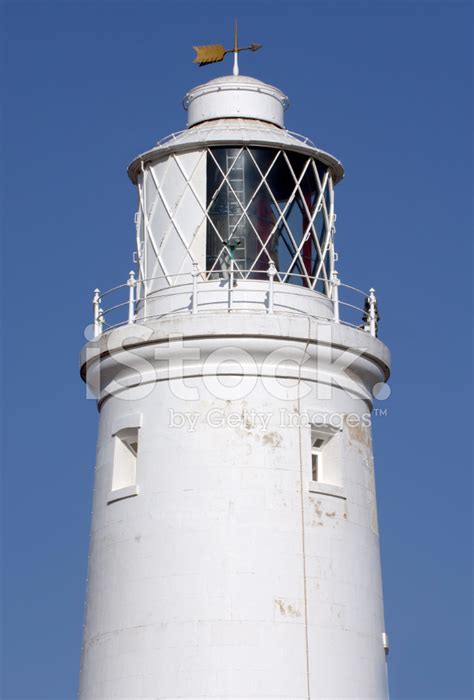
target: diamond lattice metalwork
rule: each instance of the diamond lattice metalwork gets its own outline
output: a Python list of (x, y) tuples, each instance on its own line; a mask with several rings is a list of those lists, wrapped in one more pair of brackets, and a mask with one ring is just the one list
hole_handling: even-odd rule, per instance
[(169, 287), (179, 283), (180, 275), (191, 270), (193, 262), (206, 272), (207, 280), (225, 275), (232, 264), (237, 279), (263, 279), (271, 262), (277, 267), (277, 281), (301, 285), (328, 293), (333, 265), (332, 235), (334, 227), (333, 184), (330, 169), (314, 158), (300, 152), (253, 146), (226, 146), (185, 153), (172, 153), (166, 159), (144, 169), (139, 184), (140, 207), (137, 223), (137, 240), (142, 281), (163, 274)]

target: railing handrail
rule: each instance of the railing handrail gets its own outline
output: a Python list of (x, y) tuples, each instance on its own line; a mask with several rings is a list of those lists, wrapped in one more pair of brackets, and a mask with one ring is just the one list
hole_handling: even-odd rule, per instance
[(187, 131), (187, 129), (182, 129), (184, 130), (180, 130), (177, 132), (173, 132), (169, 134), (162, 138), (156, 143), (155, 148), (159, 147), (171, 141), (176, 140), (176, 138)]
[(301, 142), (305, 145), (308, 145), (314, 148), (316, 147), (314, 143), (310, 138), (303, 135), (297, 132), (286, 129), (285, 128), (286, 133), (287, 133), (291, 136), (292, 136)]
[[(278, 280), (278, 276), (295, 277), (302, 279), (309, 279), (312, 283), (321, 281), (327, 284), (332, 284), (326, 278), (322, 277), (293, 272), (282, 271), (275, 268), (274, 278), (275, 276)], [(163, 280), (167, 280), (170, 278), (187, 277), (191, 278), (194, 273), (191, 271), (178, 273), (170, 273), (144, 278), (137, 279), (136, 283), (144, 283)], [(234, 275), (238, 278), (240, 274), (251, 274), (268, 275), (268, 270), (258, 270), (254, 268), (248, 269), (240, 269), (234, 269)], [(196, 270), (197, 276), (220, 274), (230, 275), (230, 268), (227, 270), (218, 269), (210, 270)], [(101, 293), (102, 300), (106, 296), (118, 290), (129, 286), (128, 282), (117, 285)], [(365, 297), (368, 297), (368, 292), (339, 281), (339, 286), (349, 289)], [(249, 281), (255, 282), (264, 281), (264, 280), (249, 279)], [(209, 278), (203, 281), (216, 281)], [(278, 282), (281, 284), (289, 284), (286, 282)]]
[[(362, 329), (376, 337), (379, 316), (374, 288), (370, 289), (368, 293), (353, 286), (342, 283), (338, 277), (338, 273), (334, 270), (330, 279), (293, 272), (278, 271), (272, 262), (266, 271), (253, 268), (246, 270), (235, 269), (231, 259), (229, 269), (199, 270), (197, 263), (193, 263), (192, 271), (165, 274), (137, 280), (133, 271), (129, 273), (129, 277), (126, 283), (111, 288), (102, 293), (98, 288), (94, 290), (93, 303), (94, 338), (102, 333), (104, 325), (109, 329), (128, 323), (136, 323), (138, 304), (151, 300), (167, 288), (156, 289), (152, 292), (146, 292), (146, 284), (163, 280), (168, 281), (168, 289), (175, 290), (184, 285), (169, 285), (170, 278), (188, 278), (191, 289), (191, 306), (186, 311), (195, 314), (204, 309), (199, 304), (199, 289), (202, 284), (219, 280), (228, 281), (228, 285), (215, 289), (227, 293), (227, 311), (234, 311), (235, 281), (266, 284), (268, 291), (263, 304), (266, 313), (274, 314), (275, 281), (278, 285), (289, 284), (280, 280), (280, 275), (290, 278), (305, 279), (313, 285), (304, 288), (318, 294), (323, 294), (333, 305), (334, 322)], [(103, 309), (102, 304), (103, 298), (128, 287), (128, 299)], [(364, 308), (339, 298), (339, 287), (352, 291), (364, 297)], [(128, 320), (114, 324), (106, 323), (106, 316), (124, 307), (128, 307)], [(358, 325), (340, 318), (340, 307), (344, 307), (360, 313), (362, 323)], [(141, 321), (181, 312), (175, 311), (149, 316), (145, 313)], [(313, 287), (321, 280), (328, 289), (328, 293), (324, 294)], [(251, 274), (266, 275), (266, 279), (254, 279), (241, 276)], [(144, 295), (137, 294), (142, 284), (144, 289)], [(217, 279), (210, 275), (220, 275)]]

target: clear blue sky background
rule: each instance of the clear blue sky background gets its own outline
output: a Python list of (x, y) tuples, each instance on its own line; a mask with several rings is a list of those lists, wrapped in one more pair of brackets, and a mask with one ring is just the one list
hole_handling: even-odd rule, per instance
[(124, 171), (129, 161), (163, 136), (186, 125), (180, 98), (195, 84), (230, 71), (230, 63), (199, 69), (192, 64), (194, 43), (231, 42), (233, 13), (239, 15), (242, 41), (260, 41), (265, 49), (241, 60), (242, 71), (281, 87), (291, 98), (286, 124), (342, 159), (347, 176), (337, 189), (339, 268), (344, 280), (364, 288), (374, 284), (380, 296), (381, 336), (393, 351), (392, 397), (380, 405), (389, 415), (375, 419), (374, 425), (387, 629), (391, 640), (389, 668), (392, 699), (463, 700), (471, 697), (471, 499), (469, 341), (470, 311), (472, 59), (472, 3), (453, 0), (268, 2), (37, 1), (8, 1), (1, 8), (4, 45), (3, 124), (4, 345), (6, 449), (4, 463), (4, 698), (74, 698), (77, 689), (97, 419), (94, 403), (86, 400), (78, 372), (78, 354), (89, 322), (91, 289), (122, 283), (131, 265), (135, 192)]

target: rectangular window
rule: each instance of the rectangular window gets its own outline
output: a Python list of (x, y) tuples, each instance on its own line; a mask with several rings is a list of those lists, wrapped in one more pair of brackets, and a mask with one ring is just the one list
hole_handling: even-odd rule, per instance
[(344, 498), (342, 483), (342, 461), (340, 452), (341, 448), (340, 439), (341, 431), (326, 424), (311, 424), (310, 429), (310, 440), (311, 472), (309, 491)]
[(312, 476), (312, 481), (323, 481), (323, 449), (326, 442), (330, 439), (331, 435), (322, 434), (320, 430), (316, 430), (314, 426), (312, 426), (311, 435), (311, 441), (312, 445), (311, 452)]
[(319, 471), (319, 465), (320, 455), (318, 451), (316, 451), (313, 447), (312, 454), (312, 480), (314, 481), (318, 481)]
[(139, 427), (128, 427), (119, 429), (113, 436), (113, 457), (111, 490), (108, 496), (108, 503), (132, 496), (138, 495), (138, 488), (136, 479), (137, 475), (137, 461), (139, 445)]
[(112, 490), (113, 491), (136, 484), (136, 467), (138, 448), (138, 428), (130, 428), (119, 431), (114, 438), (114, 462), (113, 467)]

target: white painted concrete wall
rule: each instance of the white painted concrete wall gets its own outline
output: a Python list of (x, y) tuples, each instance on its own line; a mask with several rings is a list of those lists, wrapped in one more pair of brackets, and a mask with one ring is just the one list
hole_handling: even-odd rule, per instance
[[(367, 334), (334, 324), (321, 325), (297, 315), (215, 314), (169, 318), (143, 331), (132, 325), (100, 338), (102, 389), (80, 698), (309, 698), (387, 698), (386, 669), (382, 635), (384, 628), (371, 431), (366, 426), (371, 386), (387, 377), (389, 358), (385, 346)], [(310, 427), (286, 424), (294, 415), (342, 415), (341, 429), (332, 437), (332, 459), (337, 461), (338, 486), (312, 485)], [(107, 503), (112, 481), (114, 432), (141, 416), (137, 470), (138, 495)], [(209, 388), (213, 369), (212, 352), (232, 344), (231, 356), (241, 358), (244, 349), (253, 359), (245, 364), (246, 381), (254, 385), (243, 399), (217, 398)], [(179, 356), (179, 335), (185, 337), (185, 346), (200, 350), (200, 358), (186, 361), (186, 388), (199, 390), (199, 398), (180, 398), (184, 387), (169, 377), (166, 355)], [(363, 353), (345, 373), (331, 363), (345, 348), (363, 347)], [(194, 428), (170, 426), (170, 410), (198, 416)], [(130, 386), (136, 379), (135, 365), (147, 381), (137, 388), (116, 389), (108, 397), (106, 387), (113, 378)], [(235, 368), (228, 364), (220, 366), (221, 382), (236, 383)], [(353, 393), (335, 387), (327, 399), (320, 394), (332, 378)], [(99, 361), (89, 361), (89, 379), (97, 377)], [(265, 428), (250, 411), (271, 417)], [(285, 346), (286, 362), (269, 353)], [(209, 416), (224, 417), (224, 425), (213, 427)], [(124, 337), (135, 358), (120, 349)], [(328, 326), (332, 335), (333, 351), (328, 349)], [(310, 357), (301, 365), (303, 351)]]
[[(315, 317), (322, 319), (332, 320), (334, 316), (333, 303), (326, 295), (298, 285), (274, 282), (273, 304), (275, 311)], [(137, 306), (137, 316), (139, 320), (153, 316), (160, 317), (171, 314), (189, 314), (192, 307), (193, 285), (190, 277), (183, 277), (181, 282), (172, 287), (168, 287), (155, 291), (150, 291), (146, 298), (146, 304), (139, 302)], [(258, 312), (265, 313), (268, 308), (269, 280), (246, 280), (236, 277), (231, 293), (233, 310), (237, 312)], [(222, 311), (226, 312), (229, 307), (229, 280), (223, 278), (204, 282), (199, 280), (197, 299), (198, 310), (206, 312)]]

